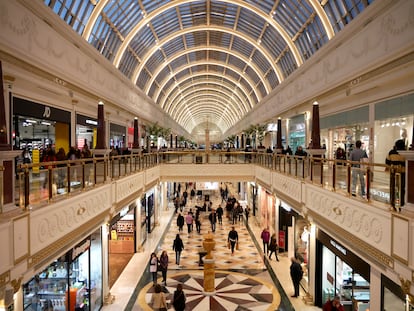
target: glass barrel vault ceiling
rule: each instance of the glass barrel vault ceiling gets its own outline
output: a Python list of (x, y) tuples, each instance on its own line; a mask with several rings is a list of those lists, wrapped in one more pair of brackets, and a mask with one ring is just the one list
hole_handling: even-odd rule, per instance
[(111, 62), (126, 76), (166, 111), (171, 117), (191, 134), (207, 126), (218, 129), (221, 135), (235, 124), (288, 76), (348, 24), (375, 0), (199, 0), (44, 0), (45, 4)]

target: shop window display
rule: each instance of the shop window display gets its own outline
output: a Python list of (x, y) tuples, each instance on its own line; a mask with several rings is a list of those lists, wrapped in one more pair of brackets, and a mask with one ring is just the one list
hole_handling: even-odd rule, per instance
[(323, 303), (337, 295), (340, 297), (341, 302), (344, 306), (345, 310), (353, 311), (354, 310), (369, 310), (370, 292), (370, 285), (368, 281), (364, 279), (361, 275), (355, 272), (347, 263), (342, 260), (327, 248), (323, 247), (323, 261), (324, 261), (322, 274), (323, 278), (322, 283), (322, 303)]
[(42, 271), (34, 276), (30, 281), (23, 285), (24, 298), (24, 309), (36, 311), (43, 310), (66, 311), (75, 311), (98, 310), (102, 307), (102, 267), (101, 263), (94, 262), (91, 268), (90, 261), (91, 252), (94, 254), (101, 254), (101, 240), (99, 231), (93, 240), (88, 238), (79, 244), (70, 251), (52, 263)]

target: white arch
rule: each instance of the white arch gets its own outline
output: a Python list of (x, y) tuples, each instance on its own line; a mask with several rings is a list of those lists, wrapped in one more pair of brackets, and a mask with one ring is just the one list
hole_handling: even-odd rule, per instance
[[(236, 96), (240, 98), (240, 101), (243, 105), (243, 110), (247, 113), (249, 110), (245, 103), (245, 100), (244, 100), (238, 96)], [(181, 88), (181, 86), (183, 83), (183, 82), (192, 78), (194, 78), (194, 76), (188, 77), (190, 76), (185, 76), (186, 79), (180, 83), (176, 83), (178, 84), (176, 86)], [(169, 98), (171, 93), (177, 89), (178, 88), (171, 88), (167, 95), (165, 96)], [(165, 105), (166, 106), (160, 106), (167, 112), (171, 109), (169, 106)], [(177, 95), (172, 99), (167, 101), (169, 102), (167, 103), (172, 103)], [(207, 74), (197, 74), (197, 76), (204, 76)], [(201, 80), (206, 82), (210, 81), (207, 79), (203, 79), (205, 80)], [(214, 76), (221, 77), (219, 74), (215, 74)], [(163, 100), (165, 101), (168, 99), (166, 98)], [(247, 94), (243, 92), (244, 96), (245, 95)], [(209, 80), (212, 81), (216, 81), (214, 80)], [(237, 92), (233, 92), (231, 93), (235, 93)], [(252, 108), (253, 106), (249, 107)]]
[[(141, 59), (141, 63), (136, 67), (132, 76), (131, 79), (134, 83), (145, 66), (150, 57), (161, 47), (170, 41), (176, 38), (184, 35), (188, 33), (192, 33), (204, 31), (215, 31), (220, 32), (229, 33), (229, 29), (225, 27), (219, 26), (206, 26), (202, 25), (189, 28), (183, 29), (179, 31), (172, 33), (164, 38), (151, 48), (147, 52), (145, 56)], [(255, 41), (241, 32), (236, 31), (232, 31), (231, 34), (235, 36), (240, 37), (251, 44), (253, 46), (263, 55), (272, 67), (276, 74), (280, 83), (284, 79), (282, 72), (279, 67), (275, 63), (270, 54), (260, 45)], [(215, 46), (205, 45), (203, 46), (198, 46), (195, 48), (201, 47), (205, 50), (214, 50)], [(236, 56), (235, 52), (231, 50), (219, 47), (228, 54)], [(247, 59), (246, 64), (250, 64), (250, 60), (243, 55), (243, 59)], [(262, 79), (265, 79), (263, 75), (259, 74)], [(238, 56), (243, 54), (237, 53)], [(155, 73), (153, 76), (157, 76)], [(190, 50), (186, 49), (185, 51)]]
[[(233, 98), (231, 93), (229, 94), (221, 90), (216, 89), (210, 94), (211, 88), (205, 87), (201, 87), (189, 90), (177, 104), (175, 109), (173, 109), (170, 113), (173, 119), (178, 119), (184, 106), (186, 106), (186, 103), (190, 103), (190, 108), (186, 107), (191, 111), (193, 109), (191, 100), (198, 94), (200, 96), (208, 94), (208, 96), (216, 97), (222, 102), (218, 105), (224, 105), (222, 104), (227, 103), (226, 105), (227, 109), (231, 111), (232, 119), (239, 120), (241, 117), (241, 113), (237, 110), (238, 106), (237, 103), (233, 103)], [(204, 107), (206, 110), (208, 108)]]
[[(150, 88), (156, 78), (161, 71), (176, 59), (182, 56), (193, 52), (202, 51), (218, 51), (226, 54), (230, 54), (237, 58), (241, 60), (247, 65), (252, 68), (254, 72), (258, 75), (264, 86), (267, 94), (270, 92), (271, 88), (268, 82), (262, 74), (260, 70), (257, 66), (241, 53), (237, 53), (221, 47), (211, 46), (198, 46), (192, 48), (180, 51), (176, 53), (170, 58), (157, 67), (157, 69), (151, 77), (151, 78), (147, 83), (144, 93), (148, 94)], [(131, 78), (135, 85), (138, 78), (139, 73), (138, 71), (134, 71), (134, 74)], [(211, 64), (210, 60), (201, 61), (201, 60), (196, 63), (199, 64)], [(238, 72), (242, 77), (243, 73), (240, 68), (232, 66), (232, 67), (237, 68), (236, 72)], [(194, 66), (194, 62), (190, 65)], [(134, 75), (138, 74), (137, 76)]]
[[(262, 98), (257, 92), (257, 90), (256, 86), (253, 81), (252, 81), (245, 76), (241, 76), (247, 83), (250, 86), (259, 102)], [(238, 73), (233, 66), (223, 62), (210, 62), (209, 64), (223, 67), (227, 69), (229, 69)], [(196, 63), (188, 64), (182, 66), (176, 70), (175, 74), (177, 74), (184, 70), (185, 70), (192, 67), (195, 65), (205, 64), (201, 61)], [(204, 71), (201, 73), (210, 75), (221, 76), (218, 72), (212, 72)], [(244, 92), (249, 99), (248, 93), (249, 94), (244, 88), (241, 88), (241, 84), (240, 82), (240, 87)], [(165, 101), (164, 99), (161, 103), (161, 107), (165, 107)], [(168, 81), (167, 79), (162, 85), (164, 86)], [(253, 106), (252, 104), (251, 109)]]

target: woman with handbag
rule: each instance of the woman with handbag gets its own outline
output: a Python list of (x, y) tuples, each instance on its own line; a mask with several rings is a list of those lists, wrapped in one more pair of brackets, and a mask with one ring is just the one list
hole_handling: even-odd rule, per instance
[(157, 284), (154, 289), (155, 290), (151, 297), (151, 304), (153, 308), (153, 310), (160, 311), (167, 311), (167, 305), (166, 298), (164, 292), (162, 292), (162, 288), (160, 284)]
[(154, 253), (151, 254), (150, 263), (150, 271), (152, 275), (153, 285), (155, 286), (157, 283), (157, 279), (158, 263), (158, 259), (156, 254)]

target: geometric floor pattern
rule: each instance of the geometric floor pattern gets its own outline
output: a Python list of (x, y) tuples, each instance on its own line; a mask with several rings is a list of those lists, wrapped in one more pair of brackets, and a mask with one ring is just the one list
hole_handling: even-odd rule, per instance
[[(244, 223), (240, 222), (234, 225), (239, 237), (239, 248), (233, 256), (227, 246), (227, 242), (228, 232), (231, 230), (232, 224), (230, 220), (223, 216), (223, 225), (217, 224), (214, 234), (214, 239), (216, 243), (215, 248), (212, 253), (215, 260), (216, 269), (226, 270), (249, 269), (265, 269), (263, 259), (252, 241)], [(200, 235), (195, 230), (188, 234), (186, 225), (184, 231), (179, 234), (184, 243), (184, 249), (181, 254), (180, 267), (175, 266), (175, 253), (172, 249), (173, 242), (177, 233), (179, 233), (175, 216), (173, 219), (170, 227), (162, 243), (158, 255), (163, 250), (167, 251), (169, 258), (169, 269), (199, 269), (199, 257), (198, 253), (202, 250), (203, 235), (212, 230), (208, 218), (209, 212), (201, 212), (201, 219), (202, 223)], [(190, 207), (187, 207), (183, 213), (185, 216)]]
[[(187, 297), (186, 310), (203, 311), (207, 310), (222, 311), (232, 311), (251, 310), (253, 311), (276, 310), (280, 302), (280, 296), (272, 284), (250, 275), (240, 273), (223, 271), (216, 271), (215, 276), (215, 286), (216, 292), (212, 295), (207, 295), (203, 291), (203, 271), (188, 271), (175, 274), (167, 279), (167, 284), (164, 288), (169, 308), (167, 310), (174, 310), (170, 302), (174, 291), (178, 283), (183, 284), (183, 289)], [(152, 284), (148, 284), (141, 292), (138, 298), (139, 303), (143, 310), (151, 310), (148, 304), (151, 300), (151, 296), (154, 290)]]

